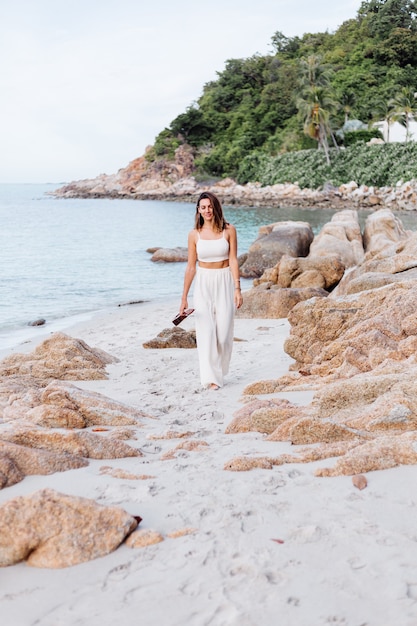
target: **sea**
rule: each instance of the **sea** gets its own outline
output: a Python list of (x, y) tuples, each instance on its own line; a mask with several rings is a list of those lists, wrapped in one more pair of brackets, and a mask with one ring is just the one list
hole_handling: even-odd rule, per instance
[[(157, 247), (187, 247), (187, 234), (193, 228), (195, 209), (194, 203), (150, 200), (112, 199), (58, 199), (51, 194), (63, 184), (0, 184), (0, 350), (8, 349), (34, 337), (39, 330), (30, 324), (40, 319), (46, 320), (43, 329), (53, 332), (106, 310), (136, 302), (176, 298), (180, 303), (185, 263), (156, 263), (151, 261), (150, 249)], [(316, 235), (336, 211), (331, 209), (301, 209), (272, 207), (258, 208), (233, 207), (225, 205), (225, 218), (236, 227), (238, 235), (238, 255), (246, 252), (257, 237), (260, 226), (279, 221), (309, 221)], [(417, 212), (398, 213), (405, 228), (417, 231)], [(360, 211), (359, 220), (364, 222), (369, 212)], [(243, 282), (243, 289), (251, 287), (252, 281)]]

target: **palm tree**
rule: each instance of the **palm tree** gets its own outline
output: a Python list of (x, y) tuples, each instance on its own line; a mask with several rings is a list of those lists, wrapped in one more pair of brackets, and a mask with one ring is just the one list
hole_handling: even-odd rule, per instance
[(356, 100), (354, 92), (343, 92), (339, 102), (342, 109), (344, 113), (345, 119), (344, 118), (345, 124), (349, 119), (349, 117), (354, 107)]
[(331, 94), (327, 88), (319, 86), (313, 86), (304, 90), (303, 95), (298, 98), (297, 102), (297, 106), (300, 115), (303, 119), (304, 129), (304, 133), (317, 141), (319, 149), (323, 149), (325, 153), (327, 164), (330, 165), (328, 135), (332, 135), (329, 121), (332, 113), (336, 107), (336, 103), (332, 98)]
[(328, 135), (333, 136), (330, 126), (330, 118), (337, 106), (332, 97), (330, 81), (332, 70), (328, 65), (322, 63), (320, 56), (314, 55), (310, 55), (309, 57), (301, 59), (299, 63), (299, 68), (300, 72), (299, 81), (300, 88), (296, 105), (303, 120), (304, 133), (314, 139), (318, 142), (318, 149), (323, 149), (325, 153), (327, 163), (330, 165)]
[(410, 87), (403, 87), (393, 100), (393, 104), (396, 111), (396, 119), (406, 128), (406, 137), (405, 142), (407, 143), (411, 136), (410, 127), (410, 123), (417, 114), (417, 102), (416, 93), (414, 89)]
[(372, 116), (374, 123), (378, 122), (383, 121), (386, 126), (386, 135), (384, 138), (387, 143), (389, 142), (390, 134), (390, 128), (392, 124), (396, 119), (397, 113), (394, 103), (392, 99), (388, 100), (388, 101), (382, 98), (376, 102), (373, 112), (373, 116)]
[(299, 62), (299, 84), (301, 89), (316, 86), (329, 86), (332, 75), (334, 72), (330, 65), (322, 63), (322, 57), (318, 55), (311, 55), (306, 58), (301, 58)]

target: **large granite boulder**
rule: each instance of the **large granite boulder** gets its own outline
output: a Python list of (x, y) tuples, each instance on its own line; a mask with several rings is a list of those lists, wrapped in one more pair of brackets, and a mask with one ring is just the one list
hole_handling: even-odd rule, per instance
[(276, 287), (266, 288), (261, 285), (243, 293), (244, 294), (242, 307), (236, 311), (236, 318), (262, 318), (267, 319), (282, 318), (286, 318), (294, 306), (300, 302), (313, 298), (322, 298), (327, 296), (328, 292), (323, 289), (310, 287), (295, 289), (289, 289)]
[(118, 402), (98, 393), (81, 389), (70, 383), (59, 381), (52, 381), (46, 388), (35, 391), (31, 389), (24, 395), (11, 397), (8, 404), (3, 410), (3, 419), (8, 421), (24, 419), (39, 426), (50, 428), (84, 428), (90, 426), (122, 426), (139, 424), (141, 418), (146, 417), (143, 412), (123, 403)]
[(8, 487), (21, 481), (25, 476), (32, 475), (44, 475), (81, 468), (88, 465), (88, 461), (82, 457), (63, 451), (46, 450), (41, 448), (33, 448), (12, 443), (5, 441), (0, 441), (0, 488)]
[(247, 258), (240, 268), (240, 272), (243, 277), (250, 278), (260, 277), (263, 273), (265, 269), (273, 267), (278, 263), (284, 254), (294, 257), (302, 257), (308, 255), (311, 243), (314, 237), (313, 231), (310, 225), (306, 222), (287, 221), (274, 223), (260, 228), (258, 237), (254, 243), (250, 246)]
[(400, 220), (388, 209), (381, 209), (367, 216), (364, 230), (363, 241), (367, 259), (371, 259), (377, 254), (380, 256), (386, 252), (387, 256), (392, 256), (392, 252), (393, 243), (398, 251), (398, 244), (406, 240), (411, 233), (405, 230)]
[(337, 257), (346, 269), (347, 268), (361, 264), (364, 259), (364, 251), (360, 227), (358, 219), (357, 211), (351, 210), (344, 210), (334, 214), (330, 221), (324, 225), (319, 233), (314, 239), (310, 247), (309, 257)]
[(37, 429), (21, 426), (15, 429), (0, 430), (0, 442), (6, 442), (36, 450), (47, 450), (58, 453), (63, 453), (79, 457), (98, 459), (112, 459), (143, 456), (139, 450), (118, 439), (93, 432), (58, 432), (40, 428)]
[(331, 296), (336, 297), (370, 289), (374, 289), (394, 282), (413, 281), (417, 279), (417, 232), (406, 231), (406, 236), (402, 236), (400, 240), (394, 241), (388, 241), (386, 237), (376, 235), (374, 243), (384, 244), (379, 251), (375, 250), (360, 266), (351, 269), (344, 275)]
[(291, 311), (288, 317), (291, 324), (290, 337), (285, 341), (284, 349), (297, 363), (296, 367), (311, 374), (348, 378), (360, 372), (371, 371), (387, 359), (402, 360), (408, 357), (417, 346), (417, 292), (414, 281), (392, 284), (372, 290), (337, 298), (316, 298), (298, 304)]
[(164, 262), (168, 263), (181, 262), (187, 262), (188, 258), (188, 249), (185, 247), (177, 247), (173, 248), (158, 248), (154, 251), (150, 260), (154, 262)]
[(61, 332), (57, 332), (37, 346), (31, 354), (13, 354), (0, 361), (0, 377), (9, 376), (29, 376), (35, 379), (45, 381), (52, 379), (69, 380), (93, 380), (107, 378), (106, 369), (107, 364), (118, 362), (116, 358), (99, 349), (90, 347), (82, 340), (73, 338)]
[(50, 489), (44, 489), (27, 496), (20, 496), (0, 505), (0, 566), (9, 566), (24, 560), (31, 566), (50, 568), (62, 568), (85, 562), (105, 555), (115, 550), (138, 525), (137, 519), (120, 508), (102, 506), (89, 499), (62, 494)]
[(281, 260), (277, 268), (278, 272), (277, 281), (279, 286), (286, 288), (321, 288), (329, 291), (338, 284), (345, 272), (345, 266), (337, 255), (331, 256), (314, 256), (310, 254), (308, 257), (301, 257), (295, 258), (284, 255)]
[(154, 338), (143, 343), (143, 347), (149, 349), (183, 348), (188, 349), (196, 348), (196, 336), (195, 331), (187, 331), (178, 327), (174, 327), (172, 328), (164, 329)]

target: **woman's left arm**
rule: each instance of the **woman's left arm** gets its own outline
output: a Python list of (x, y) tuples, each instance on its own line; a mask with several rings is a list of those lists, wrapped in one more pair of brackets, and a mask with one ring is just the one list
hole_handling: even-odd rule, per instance
[(237, 236), (235, 227), (230, 224), (227, 227), (229, 235), (229, 264), (234, 282), (234, 301), (236, 308), (241, 308), (243, 301), (240, 284), (240, 278), (238, 261), (237, 254)]

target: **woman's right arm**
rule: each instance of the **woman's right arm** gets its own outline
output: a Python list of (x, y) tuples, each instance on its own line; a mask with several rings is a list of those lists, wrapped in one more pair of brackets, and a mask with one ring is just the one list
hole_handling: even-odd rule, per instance
[(184, 277), (184, 285), (180, 308), (180, 313), (183, 313), (184, 310), (188, 308), (188, 293), (196, 273), (197, 254), (196, 249), (196, 242), (195, 229), (189, 233), (188, 238), (188, 259)]

